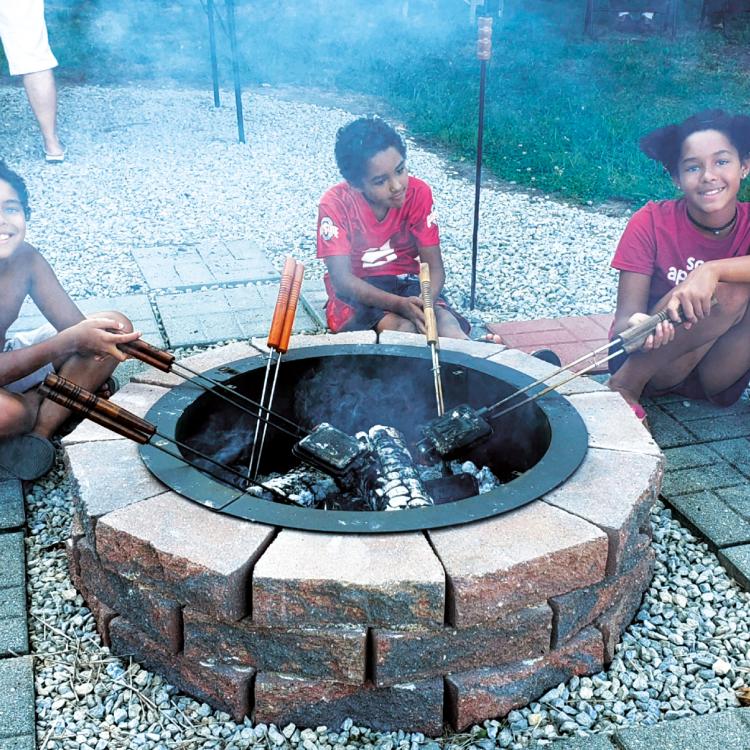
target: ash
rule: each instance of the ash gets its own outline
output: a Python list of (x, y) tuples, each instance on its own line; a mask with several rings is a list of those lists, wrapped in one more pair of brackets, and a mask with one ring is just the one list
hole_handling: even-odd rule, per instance
[[(332, 510), (367, 511), (395, 511), (430, 506), (435, 502), (425, 487), (425, 482), (466, 472), (476, 478), (480, 494), (488, 492), (501, 483), (488, 467), (479, 468), (471, 461), (454, 461), (424, 466), (415, 463), (403, 434), (391, 426), (375, 425), (367, 432), (360, 432), (355, 436), (371, 459), (364, 471), (359, 471), (336, 482), (333, 478), (321, 471), (303, 463), (284, 474), (274, 473), (259, 478), (260, 483), (285, 495), (290, 503), (302, 507)], [(247, 488), (248, 493), (273, 501), (278, 501), (278, 496), (264, 490), (259, 485)]]

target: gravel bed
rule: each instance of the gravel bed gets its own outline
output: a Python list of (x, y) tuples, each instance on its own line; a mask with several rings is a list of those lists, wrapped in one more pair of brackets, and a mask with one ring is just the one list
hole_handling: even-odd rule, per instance
[[(38, 737), (41, 747), (98, 750), (106, 748), (304, 748), (310, 750), (481, 748), (520, 748), (550, 743), (553, 739), (714, 711), (736, 704), (735, 689), (744, 686), (750, 665), (749, 599), (727, 575), (714, 556), (659, 505), (652, 514), (657, 574), (608, 671), (559, 686), (526, 708), (463, 733), (433, 740), (418, 734), (375, 732), (356, 726), (305, 728), (236, 724), (226, 715), (178, 693), (158, 676), (111, 655), (100, 643), (91, 614), (69, 580), (64, 545), (69, 532), (73, 481), (60, 459), (53, 472), (26, 491), (30, 534), (27, 541), (32, 649), (36, 659)], [(248, 145), (236, 144), (233, 107), (214, 110), (207, 90), (84, 87), (61, 90), (61, 125), (70, 159), (59, 168), (44, 166), (33, 122), (20, 89), (0, 86), (0, 124), (5, 135), (0, 137), (0, 154), (28, 179), (34, 210), (28, 238), (42, 249), (73, 298), (148, 291), (133, 258), (132, 249), (194, 244), (219, 236), (229, 239), (251, 237), (262, 243), (278, 266), (288, 251), (309, 263), (313, 276), (322, 274), (322, 265), (314, 260), (316, 200), (338, 178), (331, 154), (336, 128), (353, 118), (352, 112), (281, 99), (268, 90), (246, 93)], [(477, 321), (608, 312), (614, 307), (616, 276), (607, 265), (626, 220), (520, 192), (489, 188), (483, 191)], [(410, 169), (432, 185), (440, 217), (450, 297), (460, 307), (468, 303), (473, 184), (442, 158), (410, 142)]]
[[(0, 86), (0, 154), (28, 180), (34, 212), (28, 231), (29, 240), (41, 248), (73, 298), (121, 295), (146, 287), (131, 250), (195, 244), (220, 236), (226, 239), (251, 238), (261, 243), (279, 267), (289, 251), (308, 263), (311, 277), (322, 275), (323, 265), (314, 259), (317, 201), (325, 190), (340, 179), (332, 157), (336, 129), (364, 111), (353, 112), (281, 98), (265, 88), (245, 93), (247, 145), (237, 143), (233, 97), (225, 91), (223, 108), (215, 110), (209, 90), (129, 87), (63, 87), (60, 92), (61, 135), (68, 150), (68, 161), (57, 168), (43, 164), (37, 132), (21, 89)], [(476, 319), (492, 320), (610, 312), (615, 302), (616, 275), (607, 266), (626, 220), (531, 195), (486, 186), (482, 193)], [(449, 296), (458, 307), (466, 306), (469, 298), (473, 212), (473, 180), (460, 175), (463, 170), (408, 139), (410, 171), (432, 185), (441, 228)]]

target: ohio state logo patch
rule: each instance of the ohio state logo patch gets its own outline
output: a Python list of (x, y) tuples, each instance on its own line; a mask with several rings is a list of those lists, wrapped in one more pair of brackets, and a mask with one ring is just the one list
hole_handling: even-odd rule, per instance
[(335, 225), (330, 217), (326, 216), (321, 219), (319, 230), (320, 235), (323, 240), (328, 241), (334, 238), (337, 238), (339, 234), (339, 228)]

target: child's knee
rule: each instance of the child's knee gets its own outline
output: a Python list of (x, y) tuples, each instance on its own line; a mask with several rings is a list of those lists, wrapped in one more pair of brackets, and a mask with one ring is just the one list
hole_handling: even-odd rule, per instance
[(720, 282), (717, 286), (716, 294), (723, 312), (728, 315), (735, 317), (738, 323), (743, 318), (747, 310), (750, 299), (750, 284), (726, 282)]
[(133, 331), (133, 326), (130, 320), (123, 314), (117, 311), (105, 311), (89, 317), (106, 318), (115, 321), (117, 324), (123, 326), (117, 330), (123, 333), (128, 333)]
[(35, 427), (37, 413), (26, 400), (0, 390), (0, 437), (8, 437), (28, 433)]

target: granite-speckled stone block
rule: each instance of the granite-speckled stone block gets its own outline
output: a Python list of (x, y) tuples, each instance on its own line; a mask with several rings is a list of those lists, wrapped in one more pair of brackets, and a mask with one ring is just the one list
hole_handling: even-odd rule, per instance
[(139, 664), (163, 676), (171, 683), (190, 695), (228, 713), (237, 721), (241, 721), (250, 711), (252, 703), (251, 695), (254, 670), (250, 668), (227, 667), (207, 662), (200, 663), (186, 658), (179, 654), (175, 656), (166, 654), (160, 646), (135, 627), (123, 617), (115, 617), (110, 624), (111, 646), (113, 653), (122, 656), (132, 656)]
[(355, 725), (365, 725), (380, 731), (404, 730), (434, 736), (441, 734), (443, 726), (443, 678), (425, 681), (404, 683), (384, 688), (376, 688), (370, 685), (360, 686), (321, 680), (307, 680), (279, 674), (258, 673), (255, 682), (255, 721), (283, 725), (292, 722), (300, 726), (319, 726), (339, 727), (346, 718), (351, 718)]
[(372, 625), (443, 624), (445, 603), (445, 579), (442, 567), (424, 536), (419, 533), (400, 534), (344, 535), (313, 533), (286, 529), (281, 531), (257, 564), (253, 576), (253, 620), (259, 624), (292, 627), (303, 625), (367, 624)]
[(114, 511), (100, 518), (96, 531), (96, 551), (104, 567), (124, 577), (136, 580), (142, 578), (158, 587), (161, 583), (170, 588), (172, 596), (184, 604), (191, 604), (206, 611), (212, 611), (229, 620), (239, 619), (248, 612), (249, 581), (252, 567), (273, 536), (274, 528), (217, 514), (170, 491)]
[[(590, 522), (605, 532), (609, 539), (609, 553), (606, 573), (611, 574), (620, 567), (627, 552), (637, 538), (654, 502), (658, 496), (662, 481), (664, 461), (658, 456), (590, 449), (583, 462), (570, 479), (561, 486), (544, 496), (544, 501)], [(607, 482), (599, 481), (606, 476)]]
[(20, 656), (0, 660), (0, 727), (0, 747), (4, 746), (5, 739), (29, 736), (33, 737), (35, 732), (34, 681), (32, 657), (28, 656)]
[(67, 458), (78, 485), (78, 495), (75, 502), (80, 509), (80, 515), (89, 543), (94, 544), (95, 529), (99, 518), (111, 512), (166, 492), (167, 488), (153, 476), (143, 463), (138, 451), (139, 445), (127, 439), (79, 443), (66, 447)]
[(562, 648), (554, 650), (540, 658), (526, 660), (498, 669), (481, 669), (453, 674), (446, 677), (446, 688), (448, 692), (447, 717), (455, 729), (463, 729), (489, 716), (504, 716), (513, 709), (525, 705), (548, 689), (568, 679), (575, 674), (589, 674), (599, 671), (603, 664), (603, 654), (601, 634), (594, 627), (588, 627)]
[(536, 604), (539, 600), (593, 584), (603, 579), (607, 565), (608, 541), (606, 534), (589, 522), (539, 500), (514, 511), (479, 522), (445, 530), (431, 530), (427, 532), (448, 576), (451, 608), (448, 613), (448, 621), (460, 628), (492, 621), (505, 616), (507, 612)]
[(249, 617), (234, 623), (221, 622), (209, 615), (188, 608), (184, 612), (185, 634), (185, 657), (199, 661), (214, 660), (225, 665), (243, 668), (252, 667), (260, 671), (279, 671), (308, 678), (319, 678), (362, 684), (365, 678), (366, 627), (314, 628), (291, 629), (259, 627)]
[(510, 613), (498, 622), (459, 630), (447, 627), (435, 630), (405, 628), (400, 630), (374, 629), (373, 634), (375, 654), (375, 681), (378, 686), (392, 685), (406, 680), (423, 679), (455, 671), (491, 666), (496, 667), (525, 658), (535, 658), (548, 652), (550, 644), (552, 612), (547, 603)]

